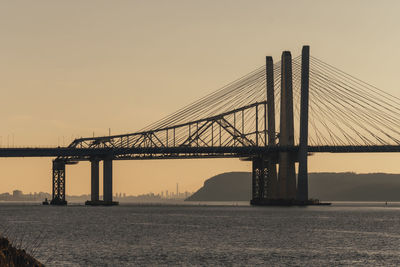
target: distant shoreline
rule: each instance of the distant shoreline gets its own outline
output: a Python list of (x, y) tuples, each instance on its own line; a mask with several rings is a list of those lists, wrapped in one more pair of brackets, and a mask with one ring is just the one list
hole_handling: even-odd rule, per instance
[[(323, 172), (321, 173), (309, 173), (309, 198), (318, 199), (325, 202), (340, 201), (371, 202), (395, 202), (400, 201), (400, 174), (373, 173), (365, 174), (357, 174), (352, 172), (334, 173)], [(217, 175), (206, 180), (200, 189), (187, 199), (187, 201), (249, 201), (252, 196), (252, 180), (250, 172), (229, 172)]]
[[(114, 208), (123, 207), (130, 207), (128, 206), (137, 207), (188, 207), (224, 207), (228, 208), (231, 207), (246, 208), (244, 207), (253, 208), (271, 209), (278, 208), (289, 208), (287, 207), (255, 207), (250, 205), (250, 201), (181, 201), (177, 202), (124, 202)], [(378, 201), (333, 201), (325, 200), (331, 203), (333, 207), (358, 207), (373, 208), (377, 207), (400, 208), (400, 201)], [(16, 202), (4, 201), (0, 201), (0, 206), (11, 206), (27, 206), (49, 208), (49, 206), (44, 206), (38, 202), (28, 202), (20, 201)], [(87, 206), (82, 202), (73, 202), (68, 204), (69, 207), (98, 208), (98, 207)], [(328, 208), (331, 206), (325, 207), (314, 206), (316, 207), (307, 207), (310, 208)], [(298, 208), (305, 208), (303, 207), (295, 207)]]

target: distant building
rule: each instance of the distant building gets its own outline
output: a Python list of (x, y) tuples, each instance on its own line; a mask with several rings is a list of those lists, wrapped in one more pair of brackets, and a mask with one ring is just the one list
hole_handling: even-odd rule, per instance
[(22, 198), (23, 194), (23, 192), (19, 190), (14, 190), (13, 193), (13, 198), (18, 199)]
[(11, 194), (10, 194), (8, 192), (0, 194), (0, 200), (4, 201), (11, 200), (12, 197)]

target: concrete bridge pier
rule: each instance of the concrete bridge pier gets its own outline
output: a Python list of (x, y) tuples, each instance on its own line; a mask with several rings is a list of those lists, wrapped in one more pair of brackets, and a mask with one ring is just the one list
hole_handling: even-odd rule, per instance
[(105, 158), (103, 161), (103, 205), (118, 205), (118, 202), (113, 201), (113, 192), (112, 188), (113, 182), (113, 162), (111, 158)]
[(91, 201), (94, 202), (98, 202), (99, 200), (99, 159), (95, 158), (90, 161), (91, 163)]
[(112, 173), (113, 175), (112, 167), (112, 163), (113, 163), (111, 159), (104, 159), (103, 164), (103, 200), (105, 203), (112, 202)]
[(100, 160), (97, 158), (93, 158), (90, 160), (91, 166), (91, 200), (86, 201), (85, 204), (88, 205), (102, 205), (103, 203), (104, 202), (99, 199), (99, 164)]
[(99, 200), (99, 165), (100, 159), (96, 158), (91, 159), (91, 200), (86, 202), (85, 204), (94, 206), (101, 205), (118, 205), (118, 202), (113, 201), (112, 188), (113, 173), (112, 158), (107, 158), (103, 159), (103, 200)]

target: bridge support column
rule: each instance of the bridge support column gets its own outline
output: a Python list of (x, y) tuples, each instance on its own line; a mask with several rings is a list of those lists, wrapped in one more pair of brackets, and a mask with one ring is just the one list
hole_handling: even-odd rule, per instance
[[(256, 205), (275, 205), (277, 202), (275, 197), (277, 193), (276, 190), (276, 184), (271, 183), (271, 177), (276, 177), (276, 160), (272, 155), (266, 158), (260, 155), (260, 156), (252, 159), (252, 199), (249, 204)], [(270, 174), (274, 171), (275, 167), (275, 173)]]
[[(284, 51), (282, 55), (281, 66), (281, 102), (280, 125), (280, 130), (279, 145), (283, 147), (292, 146), (294, 145), (294, 132), (293, 109), (292, 73), (292, 64), (291, 53), (288, 51)], [(295, 157), (289, 152), (280, 152), (279, 157), (278, 191), (279, 192), (278, 199), (291, 200), (296, 199), (296, 185), (295, 162)]]
[(103, 198), (104, 202), (112, 202), (112, 160), (110, 159), (105, 159), (103, 162)]
[[(275, 104), (274, 97), (275, 99), (274, 82), (274, 75), (273, 58), (267, 55), (266, 60), (266, 67), (267, 105), (268, 137), (268, 146), (276, 146), (276, 139), (275, 116)], [(267, 188), (267, 199), (276, 199), (278, 195), (278, 186), (276, 166), (276, 162), (270, 159), (267, 163), (267, 182), (266, 180)]]
[(113, 201), (113, 192), (112, 188), (113, 178), (113, 168), (112, 163), (113, 163), (111, 158), (105, 158), (103, 162), (103, 205), (116, 205), (119, 203)]
[(50, 203), (52, 205), (65, 205), (68, 203), (65, 199), (65, 177), (66, 179), (65, 172), (65, 162), (60, 160), (53, 160), (52, 165), (52, 199)]
[(303, 46), (302, 53), (301, 91), (300, 116), (300, 131), (299, 154), (299, 167), (298, 174), (297, 197), (297, 201), (304, 202), (308, 201), (308, 168), (307, 164), (308, 150), (308, 116), (309, 94), (309, 46)]
[(97, 159), (92, 159), (91, 162), (91, 201), (94, 202), (98, 202), (99, 200), (99, 160)]
[(265, 162), (262, 157), (257, 157), (252, 160), (252, 197), (251, 204), (257, 204), (261, 201), (265, 199), (266, 195), (266, 166)]

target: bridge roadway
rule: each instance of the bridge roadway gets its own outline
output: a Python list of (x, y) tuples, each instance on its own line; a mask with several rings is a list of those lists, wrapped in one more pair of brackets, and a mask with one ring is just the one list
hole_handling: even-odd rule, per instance
[[(237, 158), (260, 154), (264, 154), (280, 152), (298, 152), (298, 146), (285, 147), (279, 146), (268, 146), (266, 147), (171, 147), (149, 148), (72, 148), (64, 147), (42, 148), (0, 148), (0, 157), (4, 158), (25, 157), (69, 157), (68, 160), (84, 161), (94, 157), (111, 157), (116, 160), (164, 159), (185, 158)], [(400, 145), (386, 145), (378, 146), (308, 146), (308, 153), (381, 153), (400, 152)]]

